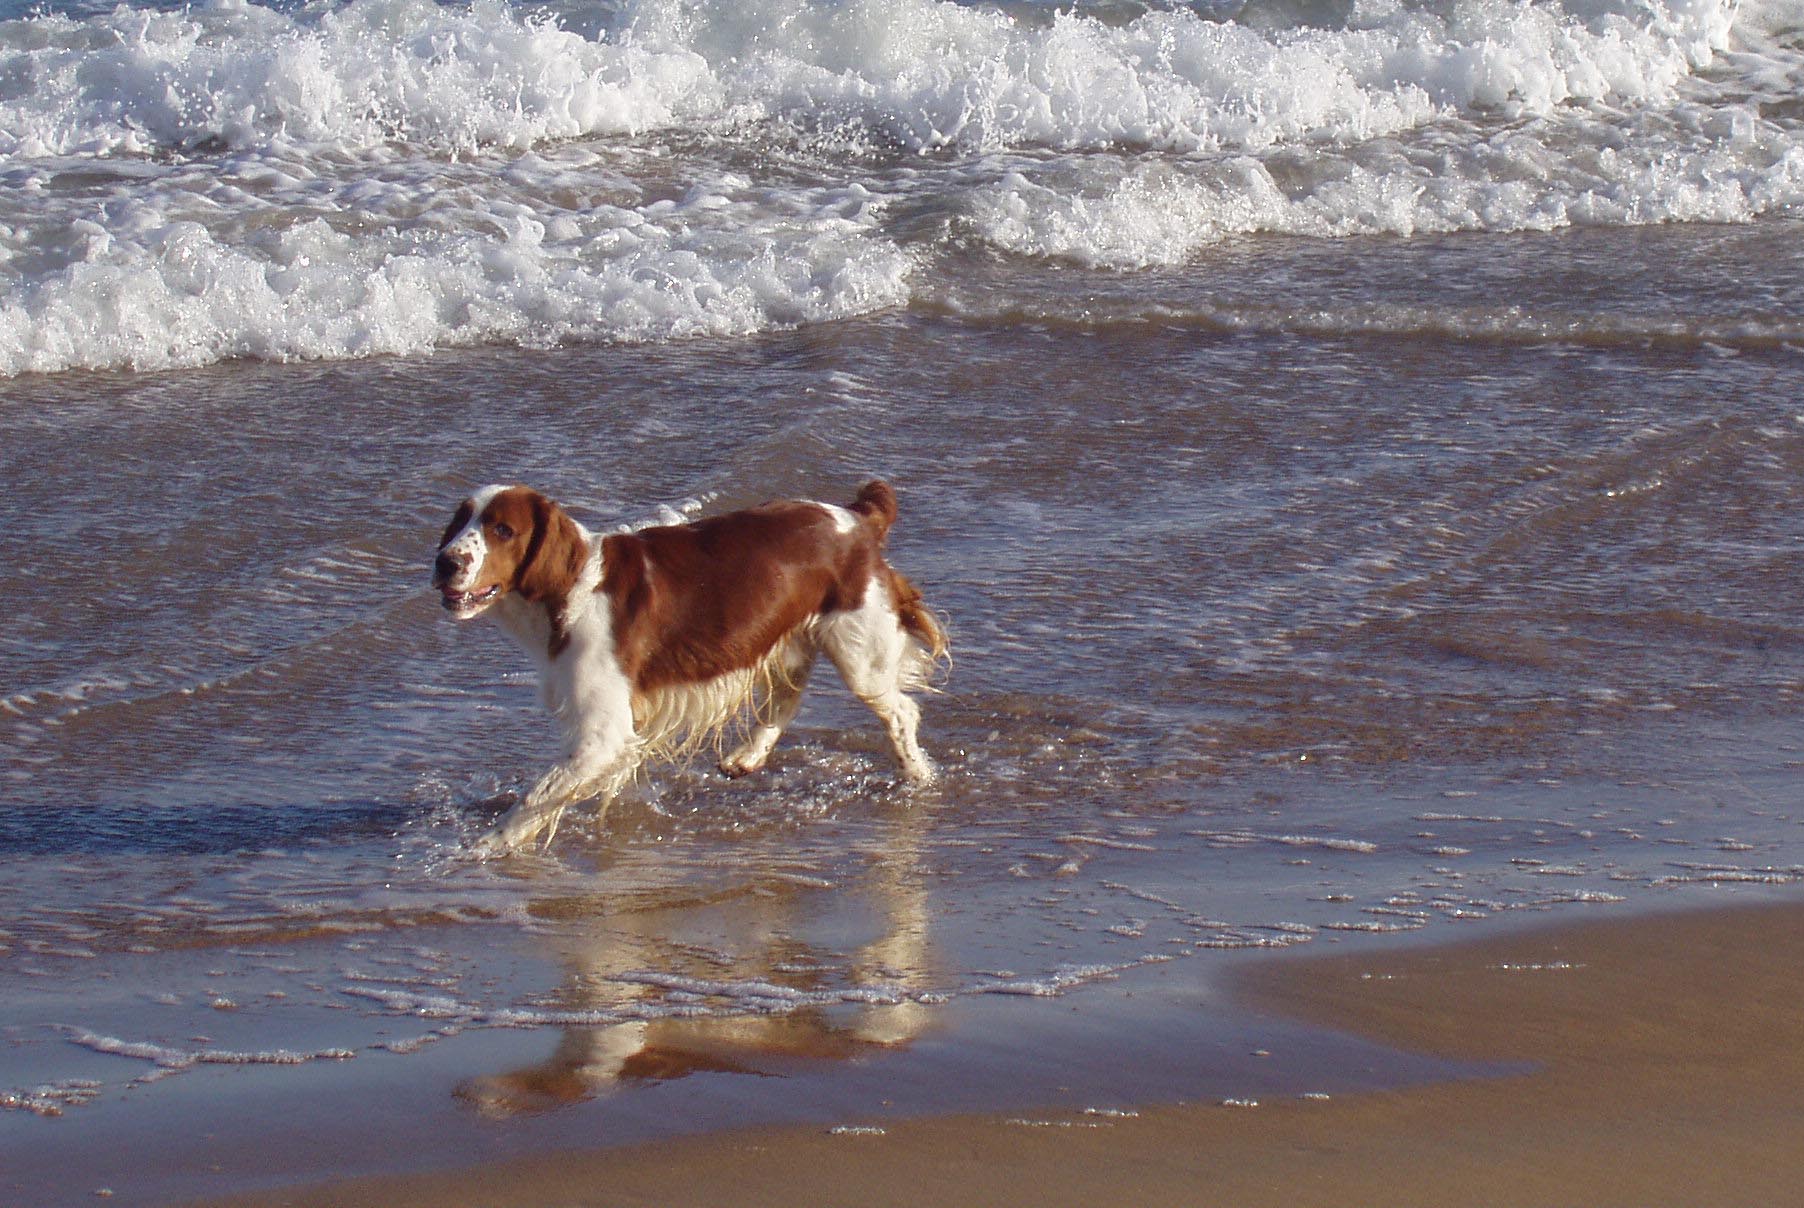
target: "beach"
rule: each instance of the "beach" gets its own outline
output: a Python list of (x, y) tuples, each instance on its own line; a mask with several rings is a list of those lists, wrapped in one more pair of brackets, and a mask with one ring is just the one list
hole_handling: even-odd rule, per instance
[(1804, 914), (1794, 902), (1544, 928), (1453, 945), (1260, 965), (1239, 987), (1262, 1009), (1493, 1067), (1478, 1077), (1374, 1093), (1180, 1105), (1150, 1104), (1098, 1114), (1063, 1110), (887, 1122), (881, 1128), (753, 1130), (624, 1150), (558, 1154), (435, 1175), (342, 1184), (221, 1201), (221, 1205), (712, 1205), (985, 1203), (996, 1205), (1207, 1202), (1246, 1205), (1441, 1204), (1732, 1205), (1788, 1203), (1804, 1170), (1804, 1118), (1794, 1092), (1804, 1068), (1804, 1020), (1796, 1006)]
[[(1130, 1174), (1151, 1200), (1360, 1188), (1354, 1158), (1445, 1172), (1540, 1203), (1544, 1168), (1596, 1201), (1649, 1189), (1670, 1121), (1709, 1131), (1726, 1202), (1785, 1166), (1759, 1130), (1787, 1127), (1766, 1070), (1696, 1046), (1770, 1026), (1784, 961), (1743, 959), (1686, 988), (1711, 952), (1789, 945), (1804, 868), (1798, 809), (1804, 675), (1804, 27), (1788, 3), (1720, 0), (1079, 0), (555, 0), (0, 4), (0, 566), (0, 1201), (40, 1207), (319, 1195), (564, 1196), (547, 1181), (607, 1166), (622, 1196), (719, 1198), (708, 1171), (788, 1164), (744, 1194), (899, 1196), (940, 1177), (940, 1199), (1089, 1193)], [(476, 841), (559, 755), (530, 661), (489, 622), (452, 620), (429, 585), (435, 547), (458, 502), (487, 483), (531, 484), (596, 534), (675, 523), (782, 498), (846, 505), (875, 477), (900, 501), (886, 553), (951, 632), (951, 665), (919, 702), (934, 786), (904, 784), (871, 715), (822, 668), (765, 770), (729, 779), (712, 756), (648, 766), (609, 809), (573, 808), (547, 849), (484, 860)], [(1564, 1005), (1572, 1028), (1493, 1029)], [(962, 1145), (956, 1180), (923, 1162)]]

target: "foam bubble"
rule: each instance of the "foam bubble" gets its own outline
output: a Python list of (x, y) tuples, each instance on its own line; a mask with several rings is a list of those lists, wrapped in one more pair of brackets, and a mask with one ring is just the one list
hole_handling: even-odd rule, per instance
[(781, 117), (804, 127), (854, 122), (912, 149), (1137, 144), (1183, 150), (1268, 146), (1309, 137), (1368, 138), (1476, 107), (1538, 113), (1570, 101), (1660, 97), (1727, 44), (1736, 5), (1719, 0), (1554, 5), (1462, 0), (1444, 8), (1364, 3), (1345, 24), (1254, 26), (1179, 9), (1153, 10), (1121, 24), (1066, 10), (1048, 17), (930, 0), (756, 0), (729, 7), (692, 0), (640, 0), (593, 34), (490, 0), (449, 7), (418, 0), (370, 0), (285, 12), (229, 0), (209, 7), (161, 13), (123, 8), (80, 21), (53, 15), (13, 24), (0, 38), (0, 64), (18, 85), (0, 92), (0, 151), (11, 157), (303, 144), (367, 149), (397, 142), (460, 153), (600, 134), (627, 135), (692, 123)]
[(1463, 0), (1444, 9), (1378, 4), (1359, 5), (1345, 25), (1280, 24), (1275, 28), (1212, 19), (1187, 9), (1158, 9), (1118, 25), (1070, 10), (1039, 20), (932, 0), (864, 0), (840, 5), (784, 0), (723, 7), (691, 0), (643, 0), (628, 29), (650, 47), (695, 49), (719, 69), (729, 95), (765, 114), (822, 113), (831, 121), (856, 121), (911, 149), (993, 150), (1030, 144), (1067, 148), (1130, 144), (1189, 152), (1234, 147), (1256, 149), (1307, 139), (1369, 139), (1477, 108), (1530, 114), (1575, 101), (1662, 98), (1727, 42), (1735, 6), (1716, 0), (1679, 0), (1647, 7), (1596, 3), (1568, 7)]
[[(317, 218), (266, 231), (219, 230), (182, 216), (168, 199), (135, 203), (135, 220), (107, 232), (101, 251), (60, 242), (44, 228), (13, 228), (21, 242), (50, 242), (62, 263), (0, 303), (0, 373), (84, 368), (169, 369), (246, 356), (280, 360), (416, 353), (440, 346), (496, 342), (548, 345), (570, 338), (656, 339), (736, 334), (845, 317), (905, 301), (911, 260), (896, 247), (865, 238), (858, 219), (845, 219), (843, 190), (791, 197), (781, 215), (735, 193), (743, 182), (726, 179), (696, 188), (683, 202), (646, 213), (602, 205), (557, 225), (504, 205), (463, 217), (469, 225), (440, 231), (400, 223), (371, 232)], [(66, 238), (77, 243), (93, 234), (76, 223)]]
[(1765, 125), (1726, 139), (1708, 132), (1730, 120), (1719, 115), (1690, 136), (1669, 136), (1612, 148), (1608, 130), (1575, 131), (1571, 117), (1504, 135), (1479, 136), (1453, 147), (1381, 144), (1325, 155), (1305, 163), (1242, 156), (1199, 164), (1104, 157), (1084, 162), (1077, 180), (1067, 164), (1016, 171), (974, 190), (969, 212), (982, 239), (1013, 254), (1067, 260), (1094, 268), (1129, 269), (1178, 264), (1235, 235), (1274, 233), (1319, 238), (1377, 235), (1408, 236), (1466, 231), (1547, 231), (1576, 226), (1609, 226), (1667, 222), (1745, 222), (1804, 203), (1804, 135)]
[(67, 1108), (85, 1106), (99, 1097), (104, 1084), (88, 1079), (65, 1079), (28, 1088), (12, 1090), (0, 1090), (0, 1111), (21, 1110), (47, 1117), (61, 1116)]
[(0, 68), (15, 85), (0, 94), (0, 153), (12, 158), (328, 144), (342, 151), (401, 143), (463, 153), (490, 146), (520, 147), (587, 134), (628, 134), (717, 110), (723, 101), (707, 64), (691, 51), (587, 38), (559, 27), (550, 16), (523, 13), (491, 0), (456, 8), (418, 0), (368, 0), (286, 13), (236, 0), (162, 13), (122, 8), (81, 21), (53, 15), (15, 24), (0, 36)]
[(354, 1050), (335, 1048), (306, 1051), (283, 1049), (241, 1051), (209, 1048), (184, 1049), (149, 1041), (132, 1041), (102, 1034), (78, 1027), (64, 1027), (63, 1031), (71, 1042), (96, 1052), (149, 1061), (164, 1069), (179, 1070), (202, 1064), (246, 1065), (255, 1064), (297, 1065), (319, 1060), (347, 1060), (356, 1056)]
[(1378, 845), (1370, 841), (1344, 837), (1294, 834), (1272, 834), (1243, 830), (1222, 831), (1218, 830), (1193, 830), (1188, 833), (1207, 840), (1212, 844), (1227, 846), (1248, 846), (1261, 843), (1298, 848), (1312, 848), (1358, 854), (1373, 854), (1379, 850)]

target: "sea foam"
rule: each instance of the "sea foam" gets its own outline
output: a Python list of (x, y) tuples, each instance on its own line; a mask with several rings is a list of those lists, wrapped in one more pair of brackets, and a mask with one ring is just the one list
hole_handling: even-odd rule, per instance
[(1184, 263), (1223, 238), (1258, 232), (1314, 238), (1676, 221), (1745, 221), (1804, 204), (1804, 128), (1761, 100), (1804, 78), (1804, 56), (1769, 8), (1737, 25), (1730, 0), (1405, 3), (1383, 0), (1283, 16), (1248, 5), (1234, 21), (1183, 8), (1109, 13), (912, 0), (749, 0), (743, 5), (647, 0), (592, 11), (364, 0), (285, 11), (220, 0), (200, 9), (35, 17), (0, 24), (0, 374), (84, 368), (177, 368), (232, 358), (348, 358), (496, 342), (523, 345), (740, 335), (849, 318), (936, 297), (935, 257), (974, 240), (1010, 257), (1120, 270)]
[(857, 120), (912, 149), (1145, 145), (1184, 150), (1268, 146), (1305, 137), (1364, 139), (1471, 108), (1539, 112), (1573, 100), (1657, 100), (1728, 44), (1734, 5), (1723, 0), (1660, 0), (1646, 5), (1579, 0), (1569, 6), (1461, 0), (1444, 10), (1381, 2), (1356, 4), (1346, 25), (1257, 27), (1180, 10), (1151, 11), (1123, 25), (1068, 11), (1042, 19), (938, 0), (755, 0), (731, 7), (694, 0), (640, 0), (591, 36), (564, 27), (553, 12), (520, 10), (489, 0), (458, 8), (419, 0), (367, 0), (284, 13), (234, 0), (165, 13), (123, 8), (83, 21), (53, 15), (0, 26), (0, 151), (6, 158), (310, 145), (345, 150), (401, 144), (457, 153), (780, 115), (810, 127)]

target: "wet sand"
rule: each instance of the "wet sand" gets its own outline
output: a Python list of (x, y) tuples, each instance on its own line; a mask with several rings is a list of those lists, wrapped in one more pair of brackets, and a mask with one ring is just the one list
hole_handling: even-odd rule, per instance
[(428, 1175), (341, 1183), (219, 1202), (237, 1205), (661, 1205), (1214, 1203), (1240, 1205), (1736, 1205), (1793, 1203), (1804, 1178), (1804, 1006), (1804, 905), (1773, 904), (1562, 925), (1448, 946), (1365, 950), (1353, 954), (1262, 962), (1245, 970), (1239, 991), (1259, 1009), (1358, 1033), (1412, 1051), (1497, 1063), (1494, 1077), (1333, 1098), (1153, 1106), (1119, 1117), (1032, 1112), (891, 1122), (868, 1134), (807, 1128), (750, 1130), (598, 1152), (575, 1152)]

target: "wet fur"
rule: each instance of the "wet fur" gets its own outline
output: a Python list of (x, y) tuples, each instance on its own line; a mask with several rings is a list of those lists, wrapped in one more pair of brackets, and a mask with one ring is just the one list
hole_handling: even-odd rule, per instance
[(524, 487), (486, 487), (460, 506), (441, 540), (434, 578), (448, 608), (463, 620), (489, 612), (538, 662), (543, 698), (565, 731), (565, 755), (482, 841), (482, 851), (496, 854), (554, 834), (564, 808), (589, 797), (603, 810), (645, 759), (683, 759), (739, 726), (744, 740), (720, 759), (722, 770), (737, 776), (759, 769), (795, 711), (817, 656), (825, 652), (852, 690), (882, 720), (905, 779), (926, 784), (935, 774), (916, 738), (919, 708), (907, 694), (930, 688), (935, 668), (949, 659), (945, 633), (913, 584), (886, 563), (882, 546), (896, 515), (895, 495), (885, 483), (873, 482), (847, 508), (789, 500), (682, 525), (651, 527), (598, 540), (545, 496)]

